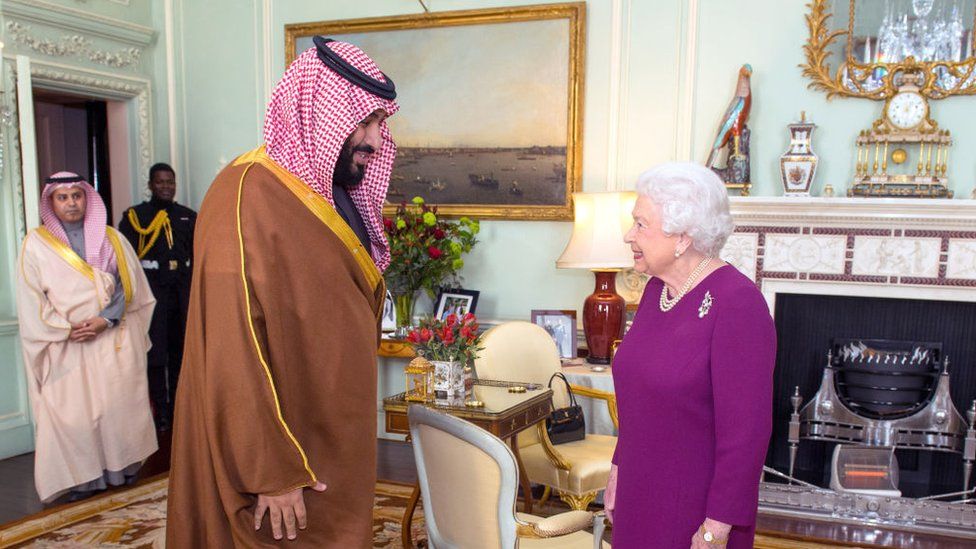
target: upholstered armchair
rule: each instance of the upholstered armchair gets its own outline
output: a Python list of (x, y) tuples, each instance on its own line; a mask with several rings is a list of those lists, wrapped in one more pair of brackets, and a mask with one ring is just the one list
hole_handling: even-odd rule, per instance
[[(603, 531), (603, 516), (583, 511), (571, 511), (543, 519), (535, 516), (515, 512), (518, 470), (514, 455), (507, 445), (495, 436), (467, 421), (415, 404), (408, 411), (412, 442), (425, 508), (425, 518), (430, 545), (434, 549), (511, 549), (518, 548), (533, 549), (556, 548), (598, 549), (610, 546), (601, 540)], [(593, 524), (594, 535), (582, 530)]]
[[(529, 481), (547, 486), (546, 497), (551, 489), (574, 510), (585, 510), (606, 485), (616, 442), (616, 436), (589, 434), (582, 440), (554, 446), (549, 439), (543, 421), (533, 429), (527, 429), (518, 436), (518, 450)], [(483, 350), (474, 364), (479, 378), (509, 381), (524, 381), (546, 385), (553, 374), (561, 370), (559, 354), (553, 338), (542, 328), (529, 322), (516, 321), (504, 323), (489, 330), (483, 336)], [(617, 425), (616, 395), (594, 389), (573, 385), (572, 389), (578, 397), (598, 398), (606, 401), (613, 423)], [(566, 407), (570, 401), (563, 383), (552, 383), (554, 408)]]

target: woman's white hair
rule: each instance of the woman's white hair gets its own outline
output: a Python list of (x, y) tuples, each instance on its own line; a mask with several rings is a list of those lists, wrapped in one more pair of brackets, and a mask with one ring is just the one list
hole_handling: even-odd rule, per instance
[(669, 235), (686, 234), (692, 241), (692, 246), (700, 252), (713, 257), (717, 256), (735, 227), (729, 209), (728, 193), (723, 182), (712, 170), (698, 164), (687, 162), (673, 162), (659, 165), (646, 171), (639, 176), (635, 187), (638, 193), (649, 198), (662, 209), (662, 230)]

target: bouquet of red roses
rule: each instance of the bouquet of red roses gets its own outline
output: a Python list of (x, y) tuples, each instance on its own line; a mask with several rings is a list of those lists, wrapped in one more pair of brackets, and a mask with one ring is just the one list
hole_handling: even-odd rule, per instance
[(478, 332), (479, 327), (475, 314), (467, 313), (462, 317), (452, 314), (441, 320), (426, 318), (420, 321), (420, 325), (408, 333), (407, 340), (413, 344), (416, 352), (428, 360), (443, 361), (457, 361), (468, 365), (472, 364), (481, 348), (481, 336)]

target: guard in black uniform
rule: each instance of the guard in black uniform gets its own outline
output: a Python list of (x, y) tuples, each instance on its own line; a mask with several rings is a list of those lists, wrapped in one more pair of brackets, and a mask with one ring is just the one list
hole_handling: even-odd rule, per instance
[(152, 194), (151, 199), (125, 211), (118, 226), (136, 251), (157, 302), (149, 331), (152, 347), (148, 354), (148, 378), (150, 395), (157, 427), (161, 430), (168, 429), (171, 423), (177, 385), (182, 359), (193, 259), (193, 236), (197, 212), (174, 202), (176, 184), (175, 171), (166, 163), (156, 163), (150, 169), (148, 186)]

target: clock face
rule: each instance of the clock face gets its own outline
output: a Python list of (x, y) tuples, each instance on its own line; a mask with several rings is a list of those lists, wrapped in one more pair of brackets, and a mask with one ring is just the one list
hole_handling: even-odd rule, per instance
[(925, 100), (920, 94), (913, 92), (900, 92), (891, 99), (887, 107), (887, 117), (891, 124), (900, 129), (910, 129), (919, 125), (924, 119), (927, 113), (927, 105)]

